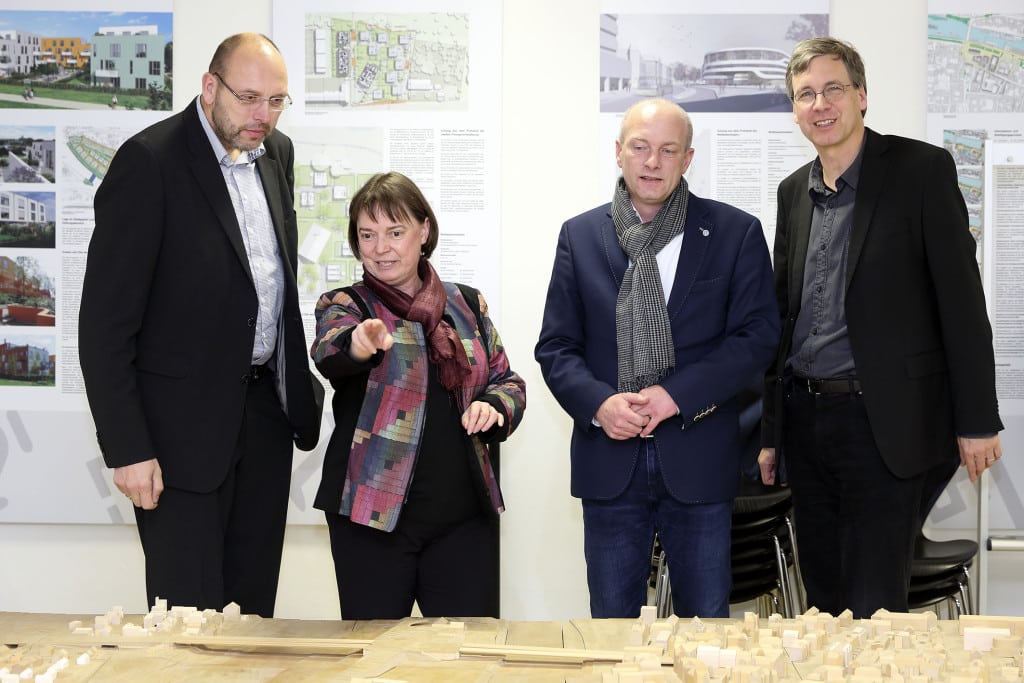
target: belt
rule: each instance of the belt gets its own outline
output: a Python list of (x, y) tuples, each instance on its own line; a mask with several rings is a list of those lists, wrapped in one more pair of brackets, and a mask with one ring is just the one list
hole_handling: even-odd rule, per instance
[(821, 379), (807, 378), (793, 374), (790, 378), (791, 385), (795, 388), (814, 394), (862, 394), (861, 382), (855, 378)]
[(264, 364), (262, 365), (251, 365), (249, 371), (242, 376), (241, 380), (243, 383), (256, 382), (265, 377), (269, 376), (273, 372), (268, 365)]

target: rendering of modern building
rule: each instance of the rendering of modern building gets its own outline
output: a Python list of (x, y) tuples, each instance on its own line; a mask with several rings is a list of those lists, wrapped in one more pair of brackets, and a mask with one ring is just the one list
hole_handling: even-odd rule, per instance
[(673, 79), (671, 67), (657, 58), (645, 58), (641, 51), (630, 45), (626, 47), (624, 57), (620, 53), (620, 47), (618, 41), (618, 16), (614, 14), (601, 14), (600, 19), (600, 83), (602, 92), (629, 91), (637, 95), (656, 96), (666, 95), (672, 91)]
[(41, 223), (53, 219), (47, 215), (47, 209), (45, 204), (20, 193), (6, 190), (0, 190), (0, 223), (14, 222)]
[(617, 15), (611, 14), (600, 14), (600, 72), (601, 92), (612, 91), (629, 90), (632, 71), (629, 59), (618, 55), (618, 22)]
[(647, 96), (663, 96), (672, 92), (673, 81), (672, 68), (667, 64), (658, 59), (647, 59), (638, 54), (639, 59), (630, 61), (634, 69), (632, 92)]
[(0, 256), (0, 296), (7, 297), (32, 298), (53, 298), (54, 294), (38, 277), (28, 276), (24, 269), (14, 260), (6, 256)]
[(7, 379), (38, 379), (52, 377), (54, 373), (53, 357), (46, 348), (39, 347), (26, 344), (13, 344), (5, 340), (0, 345), (0, 377)]
[(28, 149), (29, 157), (38, 163), (38, 172), (53, 175), (55, 171), (55, 140), (51, 139), (41, 139), (39, 140), (34, 140)]
[(784, 85), (786, 68), (790, 55), (782, 50), (756, 47), (738, 47), (705, 53), (702, 67), (701, 78), (707, 83), (727, 85), (759, 85), (763, 84)]
[(0, 31), (0, 77), (9, 77), (18, 74), (25, 74), (34, 69), (41, 54), (41, 44), (42, 38), (38, 35), (21, 31), (7, 29)]
[(165, 36), (159, 34), (157, 25), (143, 26), (100, 27), (94, 37), (90, 62), (90, 77), (93, 85), (142, 90), (150, 87), (163, 88), (165, 72), (164, 63), (164, 48), (167, 41)]
[(73, 70), (87, 68), (91, 54), (91, 45), (76, 37), (42, 37), (41, 42), (40, 57), (39, 62), (43, 64), (49, 63), (56, 64), (60, 69)]

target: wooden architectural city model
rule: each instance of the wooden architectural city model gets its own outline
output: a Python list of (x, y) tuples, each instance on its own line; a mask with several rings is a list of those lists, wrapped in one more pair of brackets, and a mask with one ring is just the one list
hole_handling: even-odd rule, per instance
[[(392, 629), (411, 654), (438, 660), (493, 660), (496, 666), (553, 665), (578, 669), (579, 675), (565, 678), (605, 683), (664, 682), (693, 683), (794, 683), (802, 681), (840, 683), (1024, 683), (1024, 617), (962, 616), (958, 622), (939, 622), (934, 613), (891, 613), (881, 610), (869, 619), (854, 620), (849, 612), (834, 616), (812, 609), (793, 620), (774, 615), (765, 620), (750, 612), (741, 620), (656, 619), (655, 607), (645, 607), (637, 621), (607, 620), (609, 632), (622, 635), (623, 648), (606, 650), (527, 647), (489, 643), (477, 629), (472, 639), (464, 622), (448, 620), (404, 620)], [(328, 638), (310, 639), (246, 635), (261, 618), (242, 614), (236, 604), (229, 605), (221, 612), (184, 607), (169, 608), (160, 600), (138, 625), (128, 621), (119, 607), (93, 619), (93, 623), (69, 622), (69, 632), (86, 647), (76, 655), (55, 647), (48, 656), (30, 661), (0, 645), (0, 683), (53, 683), (77, 670), (84, 672), (100, 645), (143, 641), (163, 646), (193, 646), (239, 652), (265, 652), (283, 648), (291, 654), (355, 656), (368, 661), (378, 641)], [(354, 670), (347, 679), (355, 683), (398, 683), (398, 678), (362, 677)], [(233, 635), (220, 635), (226, 623)], [(409, 629), (412, 624), (430, 628)], [(415, 632), (415, 638), (401, 635)]]
[(819, 681), (833, 683), (973, 683), (1020, 682), (1024, 676), (1022, 649), (1024, 618), (961, 616), (955, 633), (941, 628), (935, 613), (891, 613), (881, 609), (869, 619), (854, 620), (848, 611), (836, 617), (813, 609), (790, 621), (773, 614), (764, 624), (755, 613), (746, 613), (744, 619), (725, 622), (681, 621), (674, 617), (656, 621), (654, 608), (645, 608), (633, 629), (631, 646), (625, 649), (626, 659), (603, 676), (602, 683), (623, 683), (664, 681), (686, 683), (778, 683), (792, 681)]

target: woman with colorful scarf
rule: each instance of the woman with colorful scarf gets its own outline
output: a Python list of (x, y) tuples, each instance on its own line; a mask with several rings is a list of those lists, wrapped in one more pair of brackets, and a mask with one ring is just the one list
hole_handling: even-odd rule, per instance
[(512, 371), (482, 295), (468, 286), (441, 281), (429, 261), (439, 236), (436, 217), (419, 188), (400, 172), (376, 174), (352, 197), (348, 241), (365, 268), (362, 282), (322, 294), (316, 306), (316, 336), (310, 352), (317, 368), (335, 389), (333, 404), (335, 427), (324, 458), (323, 475), (314, 505), (326, 513), (343, 619), (391, 619), (409, 616), (415, 600), (424, 616), (498, 616), (498, 514), (505, 508), (487, 445), (505, 440), (520, 423), (525, 406), (525, 383)]

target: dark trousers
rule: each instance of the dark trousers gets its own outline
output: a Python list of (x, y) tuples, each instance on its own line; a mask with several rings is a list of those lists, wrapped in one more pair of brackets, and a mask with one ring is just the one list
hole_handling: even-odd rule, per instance
[(166, 487), (153, 511), (136, 510), (136, 518), (146, 562), (146, 588), (150, 606), (158, 597), (168, 599), (168, 604), (220, 610), (227, 604), (235, 601), (244, 613), (273, 617), (283, 547), (292, 459), (292, 432), (274, 388), (272, 375), (249, 383), (241, 431), (235, 447), (233, 465), (223, 483), (212, 492), (196, 492)]
[(923, 497), (932, 495), (936, 478), (927, 473), (906, 479), (896, 478), (886, 467), (872, 435), (862, 398), (855, 394), (832, 394), (816, 395), (794, 388), (786, 398), (784, 444), (789, 481), (793, 492), (795, 527), (808, 605), (835, 615), (849, 607), (855, 618), (869, 618), (879, 607), (896, 612), (908, 612), (907, 598), (914, 542), (921, 529)]
[(411, 616), (414, 600), (425, 617), (464, 617), (483, 616), (498, 617), (499, 596), (498, 563), (499, 526), (496, 518), (480, 516), (452, 525), (435, 525), (400, 522), (394, 531), (387, 532), (351, 522), (347, 516), (326, 513), (338, 587), (341, 616), (345, 620), (398, 619)]

